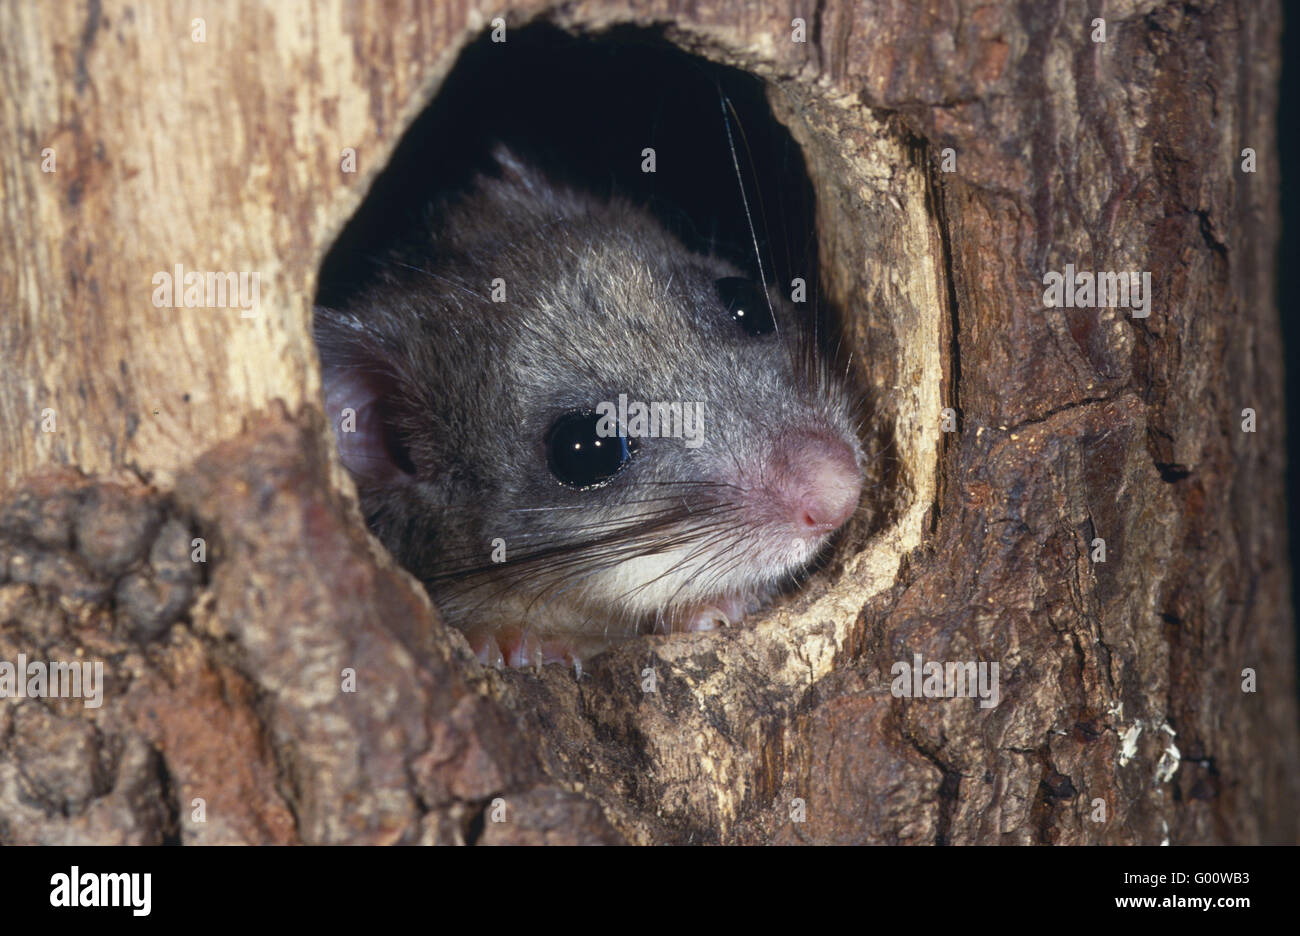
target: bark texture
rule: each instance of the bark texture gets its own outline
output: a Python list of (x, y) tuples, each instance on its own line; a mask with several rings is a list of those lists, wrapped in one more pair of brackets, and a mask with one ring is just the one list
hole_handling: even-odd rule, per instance
[[(1283, 367), (1273, 275), (1279, 225), (1275, 121), (1281, 14), (1276, 2), (974, 3), (705, 0), (514, 5), (510, 29), (538, 16), (585, 34), (624, 24), (656, 29), (688, 51), (768, 78), (774, 110), (803, 148), (816, 194), (825, 291), (844, 313), (898, 462), (885, 528), (851, 532), (843, 558), (805, 592), (747, 631), (634, 641), (589, 663), (586, 674), (485, 672), (365, 530), (328, 435), (308, 321), (319, 262), (412, 118), (430, 101), (460, 48), (500, 11), (462, 2), (243, 4), (207, 10), (202, 43), (186, 5), (94, 2), (0, 5), (0, 134), (12, 143), (0, 153), (0, 660), (103, 660), (104, 700), (9, 698), (0, 705), (0, 842), (616, 842), (1127, 843), (1296, 842), (1300, 755), (1284, 510)], [(1152, 272), (1151, 317), (1119, 309), (1044, 309), (1043, 275), (1075, 269)], [(154, 307), (152, 276), (175, 268), (261, 272), (260, 312)], [(925, 661), (998, 661), (1000, 702), (896, 697), (890, 668), (920, 653)], [(346, 147), (358, 152), (358, 173), (338, 171)], [(807, 21), (807, 42), (791, 41), (796, 17)]]

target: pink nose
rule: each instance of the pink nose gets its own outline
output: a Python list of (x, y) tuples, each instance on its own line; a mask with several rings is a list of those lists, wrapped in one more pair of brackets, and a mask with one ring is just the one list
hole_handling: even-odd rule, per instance
[(788, 518), (802, 536), (827, 535), (842, 525), (855, 512), (861, 492), (861, 473), (852, 449), (840, 439), (811, 433), (798, 433), (783, 439), (773, 457), (774, 478), (771, 493), (776, 502), (773, 506)]

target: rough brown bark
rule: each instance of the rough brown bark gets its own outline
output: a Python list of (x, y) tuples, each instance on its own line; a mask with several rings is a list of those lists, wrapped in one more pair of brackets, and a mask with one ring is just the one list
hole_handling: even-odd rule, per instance
[[(568, 29), (596, 33), (616, 23), (658, 28), (686, 50), (769, 78), (774, 111), (803, 147), (817, 196), (823, 279), (863, 357), (899, 461), (899, 491), (885, 530), (851, 535), (843, 562), (748, 631), (636, 641), (590, 663), (587, 675), (484, 672), (365, 531), (327, 437), (308, 322), (319, 262), (395, 143), (484, 18), (461, 3), (258, 5), (211, 11), (197, 45), (188, 7), (108, 2), (0, 5), (0, 111), (3, 248), (0, 252), (0, 658), (106, 660), (105, 705), (30, 699), (0, 705), (0, 842), (1147, 842), (1296, 842), (1299, 747), (1283, 510), (1282, 360), (1271, 266), (1278, 233), (1275, 119), (1281, 18), (1276, 3), (956, 4), (657, 2), (518, 4), (511, 27), (542, 14)], [(1072, 262), (1080, 269), (1152, 271), (1152, 315), (1043, 309), (1043, 274)], [(153, 307), (151, 276), (179, 262), (191, 270), (261, 270), (261, 315)], [(1001, 703), (894, 698), (890, 667), (918, 652), (926, 659), (1000, 661)], [(342, 148), (358, 149), (360, 173), (337, 171)], [(792, 17), (808, 19), (809, 42), (789, 42)], [(959, 432), (940, 432), (943, 408), (960, 413)], [(206, 564), (188, 561), (195, 536), (209, 544)], [(1242, 147), (1258, 153), (1258, 172), (1240, 172)], [(1107, 17), (1107, 42), (1090, 40), (1094, 17)], [(1107, 541), (1106, 563), (1089, 559), (1094, 537)], [(1245, 407), (1257, 412), (1258, 432), (1240, 431)], [(343, 670), (355, 670), (358, 692), (340, 692)], [(43, 148), (55, 148), (57, 171), (41, 172)], [(1258, 692), (1241, 691), (1245, 668), (1257, 671)]]

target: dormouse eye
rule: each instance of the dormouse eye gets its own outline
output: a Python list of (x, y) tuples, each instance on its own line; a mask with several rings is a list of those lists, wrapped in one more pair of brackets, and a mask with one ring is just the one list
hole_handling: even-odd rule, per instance
[(608, 481), (626, 464), (635, 448), (635, 440), (620, 435), (602, 436), (597, 430), (602, 418), (592, 411), (574, 411), (561, 416), (552, 426), (546, 437), (549, 467), (553, 475), (566, 486), (581, 489), (596, 487)]
[(766, 293), (756, 282), (742, 277), (726, 277), (715, 280), (715, 288), (723, 306), (742, 327), (748, 335), (755, 337), (765, 335), (775, 330), (775, 324)]

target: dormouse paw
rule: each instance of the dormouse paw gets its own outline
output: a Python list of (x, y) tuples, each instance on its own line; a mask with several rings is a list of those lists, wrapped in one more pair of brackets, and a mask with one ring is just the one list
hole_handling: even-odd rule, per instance
[(466, 632), (469, 643), (480, 663), (500, 669), (505, 667), (518, 668), (539, 668), (543, 665), (553, 663), (571, 664), (580, 677), (582, 670), (581, 657), (577, 648), (572, 641), (562, 638), (540, 638), (535, 634), (516, 627), (508, 626), (495, 629), (482, 628)]
[(725, 596), (718, 599), (685, 609), (673, 619), (672, 632), (681, 633), (713, 631), (723, 627), (730, 627), (741, 623), (750, 609), (750, 601), (739, 596)]

